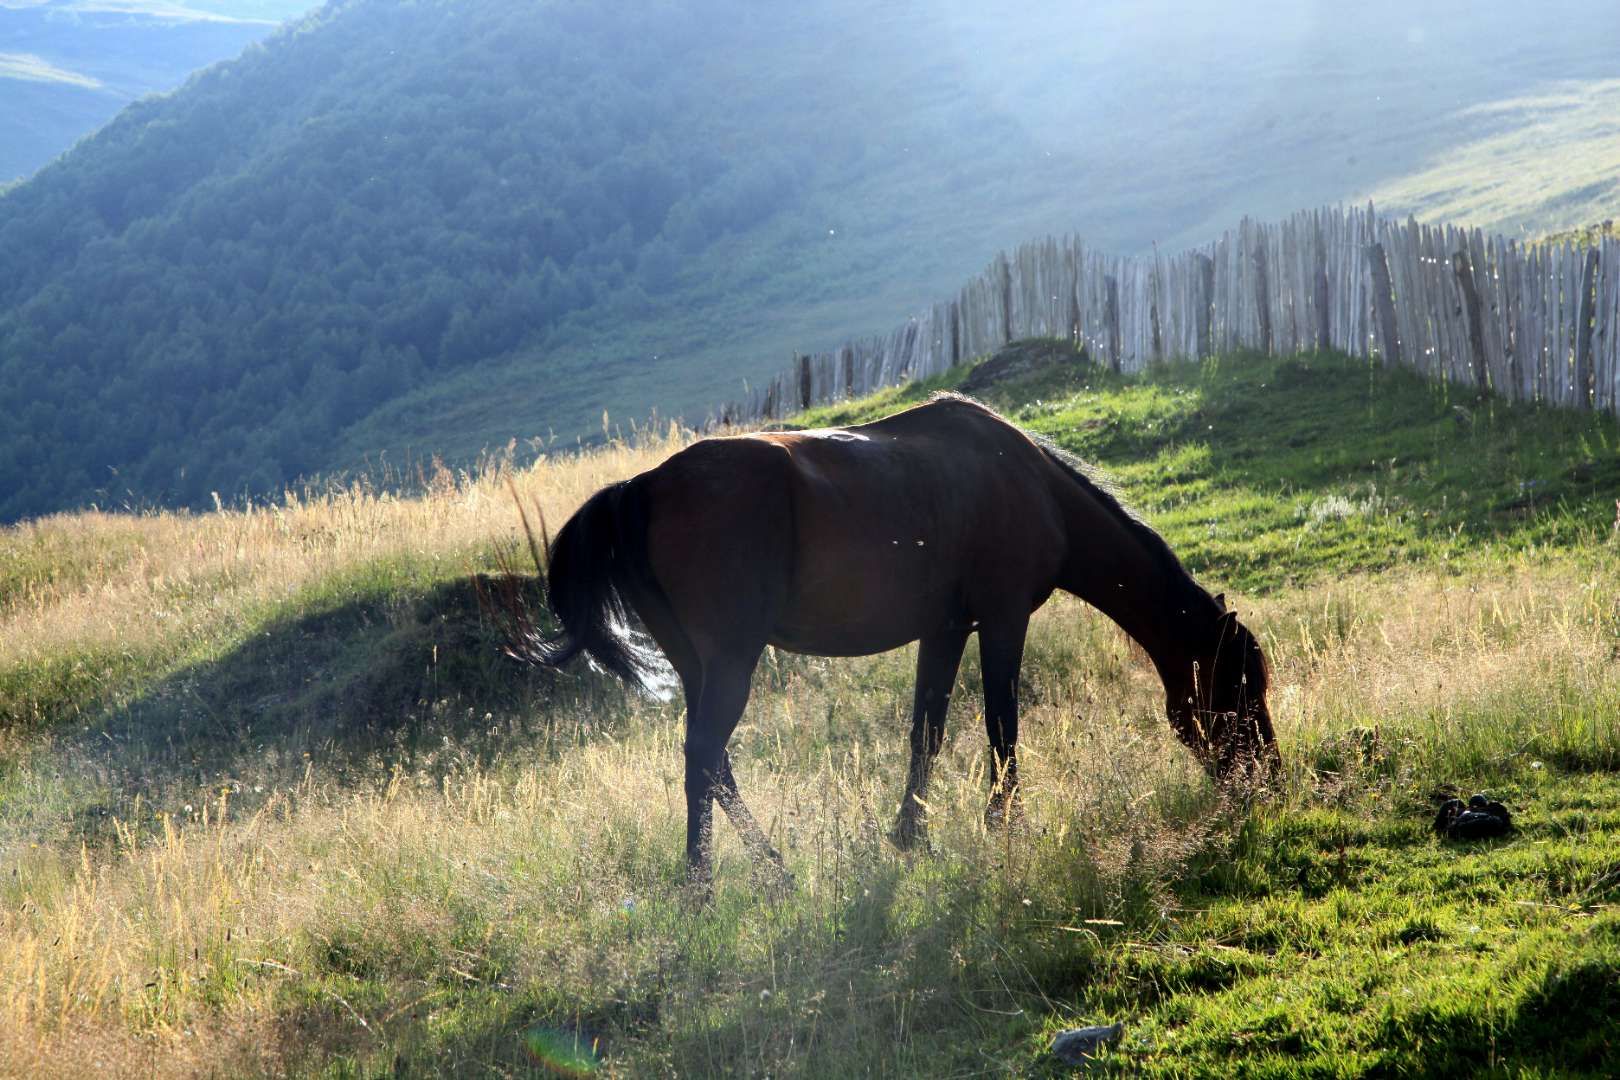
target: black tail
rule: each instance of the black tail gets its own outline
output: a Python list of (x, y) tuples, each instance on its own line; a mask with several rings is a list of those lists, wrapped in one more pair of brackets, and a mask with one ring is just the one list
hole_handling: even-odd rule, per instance
[(656, 690), (669, 674), (668, 664), (647, 637), (632, 628), (627, 593), (658, 591), (647, 557), (647, 500), (638, 478), (607, 486), (591, 497), (563, 526), (550, 548), (547, 601), (564, 629), (555, 637), (530, 639), (523, 658), (554, 667), (567, 662), (583, 651), (608, 671), (647, 690)]

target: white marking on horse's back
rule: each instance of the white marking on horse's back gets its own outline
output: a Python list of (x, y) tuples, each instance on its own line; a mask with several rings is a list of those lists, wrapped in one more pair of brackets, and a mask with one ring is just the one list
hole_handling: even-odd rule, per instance
[(799, 431), (793, 433), (800, 436), (837, 441), (870, 441), (868, 436), (844, 429), (830, 428), (828, 429), (811, 429)]

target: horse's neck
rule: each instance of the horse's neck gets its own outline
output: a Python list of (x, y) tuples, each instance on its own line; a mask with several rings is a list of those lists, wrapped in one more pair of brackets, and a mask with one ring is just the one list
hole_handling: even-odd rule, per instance
[(1177, 561), (1134, 524), (1121, 518), (1120, 513), (1077, 489), (1065, 508), (1069, 538), (1069, 552), (1060, 586), (1107, 615), (1146, 650), (1161, 672), (1173, 670), (1189, 655), (1193, 629), (1208, 617), (1215, 602), (1190, 579)]

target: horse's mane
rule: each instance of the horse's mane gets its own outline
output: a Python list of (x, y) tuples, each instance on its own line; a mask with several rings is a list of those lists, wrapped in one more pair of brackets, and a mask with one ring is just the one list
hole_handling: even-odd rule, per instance
[[(1160, 534), (1127, 505), (1114, 482), (1090, 464), (1042, 435), (1018, 428), (1020, 432), (1039, 448), (1061, 471), (1085, 490), (1104, 511), (1120, 522), (1162, 568), (1170, 581), (1184, 582), (1188, 589), (1214, 604), (1213, 598), (1193, 578)], [(949, 401), (972, 406), (1013, 427), (1017, 427), (989, 406), (969, 396), (949, 391), (938, 391), (929, 398), (930, 402)]]

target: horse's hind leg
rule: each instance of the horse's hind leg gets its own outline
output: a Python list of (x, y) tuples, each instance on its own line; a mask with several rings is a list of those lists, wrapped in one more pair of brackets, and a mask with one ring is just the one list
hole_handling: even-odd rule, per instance
[[(633, 599), (633, 604), (650, 632), (680, 676), (685, 696), (689, 731), (704, 709), (705, 666), (661, 593), (641, 591)], [(745, 845), (756, 860), (769, 860), (783, 876), (787, 876), (780, 854), (773, 848), (742, 800), (731, 767), (729, 755), (722, 749), (715, 783), (710, 786), (710, 798), (718, 801), (741, 835)], [(712, 826), (698, 821), (699, 851), (712, 837)], [(699, 816), (706, 819), (713, 816), (705, 805)], [(689, 834), (688, 859), (691, 868), (691, 838)], [(747, 683), (744, 679), (744, 705)]]
[(704, 664), (696, 708), (688, 708), (685, 746), (685, 791), (688, 814), (688, 825), (686, 850), (689, 879), (703, 886), (710, 880), (709, 842), (712, 831), (712, 803), (717, 795), (726, 803), (742, 805), (726, 759), (726, 745), (744, 710), (749, 693), (751, 675), (760, 653), (756, 651), (744, 658), (717, 659)]
[[(689, 879), (703, 880), (707, 878), (706, 852), (712, 832), (712, 800), (730, 772), (724, 751), (724, 739), (720, 743), (720, 761), (725, 767), (725, 776), (710, 776), (721, 771), (708, 761), (710, 738), (693, 738), (693, 730), (708, 731), (709, 727), (699, 718), (714, 713), (718, 702), (712, 698), (706, 710), (704, 698), (705, 666), (661, 592), (638, 590), (632, 597), (632, 603), (647, 628), (679, 675), (685, 697), (687, 736), (685, 750), (688, 829), (686, 852)], [(748, 679), (743, 680), (742, 704), (735, 706), (738, 717), (746, 701)], [(736, 720), (724, 730), (727, 739)]]
[[(718, 762), (707, 772), (712, 778), (708, 796), (718, 802), (738, 831), (744, 846), (757, 865), (769, 865), (774, 869), (778, 885), (790, 884), (792, 879), (779, 852), (773, 846), (742, 798), (733, 772), (729, 753), (724, 747), (741, 715), (742, 707), (737, 707), (735, 716), (727, 724), (723, 714), (713, 711), (716, 706), (729, 707), (715, 698), (705, 703), (701, 689), (697, 694), (688, 694), (688, 740), (687, 765), (690, 784), (694, 751), (707, 760), (713, 741), (710, 737), (694, 737), (694, 724), (720, 739)], [(707, 864), (712, 846), (712, 825), (704, 823), (713, 815), (705, 800), (700, 811), (705, 820), (698, 825), (698, 854), (701, 862), (694, 862), (691, 841), (689, 793), (689, 832), (688, 855), (689, 869), (696, 880), (707, 880)], [(745, 706), (749, 677), (743, 677), (742, 701)], [(705, 678), (700, 681), (704, 687), (711, 685), (713, 679)], [(728, 677), (719, 675), (722, 690)]]
[(964, 628), (946, 630), (922, 638), (919, 644), (910, 746), (911, 755), (905, 792), (892, 835), (893, 842), (903, 850), (910, 850), (925, 835), (925, 813), (921, 800), (928, 786), (932, 765), (942, 746), (947, 712), (961, 657), (969, 631)]
[(991, 752), (992, 792), (986, 815), (987, 822), (1007, 821), (1017, 813), (1018, 772), (1016, 754), (1018, 731), (1018, 688), (1028, 617), (1028, 613), (992, 622), (984, 620), (979, 629), (985, 708), (985, 724)]
[(738, 831), (743, 843), (757, 865), (767, 864), (774, 868), (778, 884), (791, 885), (793, 876), (787, 871), (782, 857), (769, 840), (744, 802), (732, 771), (729, 752), (722, 752), (720, 784), (716, 790), (716, 798)]

